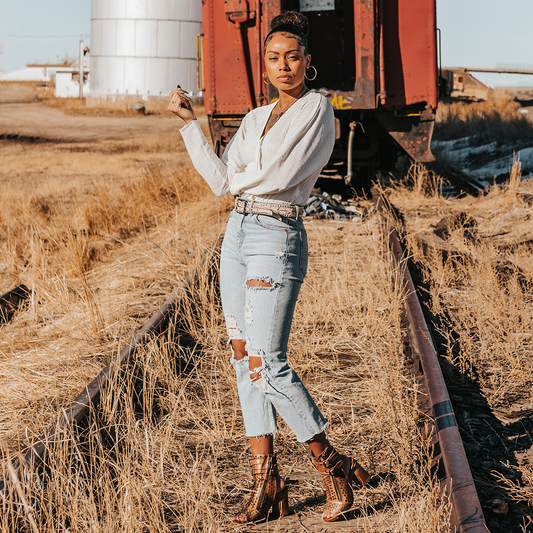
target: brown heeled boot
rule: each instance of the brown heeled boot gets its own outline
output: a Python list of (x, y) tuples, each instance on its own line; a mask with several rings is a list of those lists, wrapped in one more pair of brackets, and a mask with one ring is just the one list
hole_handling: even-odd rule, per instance
[(325, 521), (329, 522), (337, 520), (344, 513), (350, 509), (353, 503), (353, 492), (350, 484), (366, 484), (370, 476), (357, 462), (354, 458), (350, 458), (350, 468), (347, 475), (343, 469), (343, 459), (331, 445), (316, 458), (311, 454), (316, 468), (322, 476), (326, 492), (326, 503), (322, 516)]
[(276, 458), (276, 455), (253, 455), (250, 462), (252, 467), (253, 485), (251, 497), (245, 510), (235, 516), (234, 522), (241, 524), (258, 521), (267, 517), (269, 511), (276, 506), (280, 516), (284, 516), (289, 514), (288, 498), (288, 486), (276, 494), (277, 484), (277, 480), (279, 476)]

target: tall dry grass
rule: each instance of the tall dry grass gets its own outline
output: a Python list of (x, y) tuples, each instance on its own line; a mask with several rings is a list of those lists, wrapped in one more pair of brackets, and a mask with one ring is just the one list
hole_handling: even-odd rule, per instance
[(435, 172), (428, 169), (425, 165), (418, 163), (413, 163), (405, 175), (403, 180), (397, 184), (392, 184), (392, 188), (406, 188), (410, 190), (413, 200), (421, 203), (426, 202), (428, 198), (434, 198), (438, 196), (443, 184), (443, 179)]
[[(150, 343), (134, 357), (126, 372), (114, 375), (103, 394), (100, 409), (91, 411), (87, 424), (71, 434), (66, 433), (51, 448), (45, 472), (28, 473), (22, 486), (39, 531), (242, 531), (231, 522), (234, 513), (239, 510), (250, 486), (248, 451), (218, 298), (216, 264), (211, 264), (212, 272), (201, 275), (198, 289), (182, 302), (176, 325)], [(354, 455), (380, 477), (356, 494), (356, 521), (364, 531), (383, 531), (384, 526), (400, 532), (446, 531), (449, 524), (449, 505), (430, 469), (431, 453), (428, 441), (420, 429), (416, 404), (416, 385), (403, 355), (401, 312), (402, 296), (393, 282), (395, 274), (382, 241), (379, 226), (375, 220), (366, 225), (344, 227), (336, 223), (310, 225), (311, 261), (294, 322), (289, 358), (330, 421), (329, 435), (341, 451)], [(282, 473), (289, 483), (291, 501), (303, 526), (317, 523), (324, 500), (320, 478), (312, 468), (305, 449), (297, 443), (283, 421), (276, 439)], [(14, 492), (0, 502), (2, 531), (9, 532), (31, 527), (27, 510)], [(268, 528), (284, 530), (283, 521)]]
[(502, 144), (514, 143), (520, 149), (519, 143), (530, 143), (533, 139), (533, 122), (530, 121), (519, 112), (520, 106), (517, 102), (504, 98), (490, 98), (485, 102), (459, 102), (447, 103), (441, 102), (438, 107), (437, 112), (434, 140), (448, 141), (470, 136), (473, 145), (496, 141)]
[[(486, 196), (475, 198), (447, 199), (435, 194), (420, 195), (418, 187), (388, 189), (389, 200), (403, 213), (404, 225), (402, 229), (407, 236), (408, 252), (418, 266), (427, 295), (428, 309), (435, 318), (433, 325), (440, 340), (440, 354), (463, 379), (478, 386), (493, 414), (505, 424), (513, 422), (527, 426), (533, 400), (533, 362), (532, 355), (533, 302), (531, 295), (533, 284), (533, 261), (531, 251), (531, 220), (533, 209), (517, 193), (529, 186), (528, 181), (521, 181), (520, 162), (515, 160), (506, 188), (493, 187)], [(531, 451), (516, 455), (516, 463), (508, 466), (505, 476), (494, 471), (492, 480), (485, 480), (481, 483), (504, 486), (509, 499), (533, 503), (531, 488), (533, 465)], [(448, 241), (457, 252), (445, 252), (422, 243), (418, 235), (428, 235), (441, 219), (455, 216), (463, 212), (476, 221), (475, 229), (457, 226), (451, 229)], [(507, 472), (515, 472), (512, 480)], [(423, 172), (418, 179), (425, 179)]]
[[(530, 398), (532, 372), (528, 332), (533, 324), (532, 302), (529, 296), (533, 281), (533, 265), (530, 252), (530, 218), (532, 209), (516, 194), (521, 184), (520, 161), (514, 161), (509, 182), (505, 188), (493, 187), (487, 196), (478, 198), (468, 197), (452, 201), (439, 196), (434, 187), (417, 185), (417, 181), (428, 182), (428, 173), (413, 167), (412, 172), (418, 176), (411, 190), (396, 188), (389, 191), (392, 202), (405, 213), (410, 251), (422, 269), (429, 285), (433, 313), (444, 318), (446, 336), (449, 341), (447, 356), (454, 365), (480, 383), (491, 405), (509, 405), (515, 397)], [(476, 221), (475, 234), (460, 227), (451, 230), (448, 240), (462, 255), (451, 257), (436, 250), (426, 251), (416, 238), (417, 233), (427, 233), (441, 218), (450, 217), (460, 212), (466, 213)]]
[(42, 147), (29, 155), (27, 146), (6, 143), (0, 156), (2, 191), (0, 198), (0, 248), (4, 278), (10, 278), (10, 285), (29, 266), (40, 264), (42, 278), (48, 277), (47, 265), (55, 269), (59, 275), (71, 271), (78, 275), (109, 256), (109, 252), (132, 237), (151, 232), (171, 220), (186, 220), (194, 209), (205, 209), (209, 187), (196, 177), (184, 152), (184, 148), (177, 136), (169, 138), (161, 136), (149, 138), (138, 142), (108, 143), (102, 146), (82, 145), (76, 151), (69, 145), (55, 145)]
[(1, 293), (23, 282), (33, 291), (25, 311), (18, 314), (11, 323), (3, 326), (0, 341), (0, 438), (8, 450), (24, 449), (39, 437), (61, 407), (76, 396), (175, 288), (221, 231), (231, 204), (230, 200), (210, 197), (207, 186), (192, 169), (178, 134), (104, 143), (37, 145), (3, 142), (0, 169), (0, 243)]
[(518, 250), (513, 254), (503, 254), (491, 245), (479, 244), (469, 247), (469, 260), (451, 265), (441, 258), (433, 257), (426, 267), (431, 271), (432, 312), (445, 317), (441, 332), (447, 343), (447, 357), (462, 372), (479, 383), (491, 407), (505, 410), (517, 402), (527, 403), (532, 401), (533, 369), (531, 362), (530, 330), (533, 325), (533, 317), (529, 295), (533, 279), (523, 274), (520, 267), (524, 260), (530, 265), (529, 252), (525, 256), (526, 249)]

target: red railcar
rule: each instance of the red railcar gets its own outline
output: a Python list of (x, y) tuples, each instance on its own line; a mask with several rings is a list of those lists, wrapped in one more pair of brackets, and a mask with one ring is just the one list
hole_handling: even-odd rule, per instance
[(269, 103), (278, 97), (275, 88), (264, 83), (263, 41), (270, 29), (270, 21), (284, 10), (297, 10), (305, 13), (310, 22), (309, 48), (318, 76), (306, 85), (328, 97), (335, 110), (337, 139), (334, 152), (323, 174), (350, 179), (354, 173), (362, 178), (368, 177), (377, 169), (392, 169), (401, 149), (417, 162), (433, 161), (430, 146), (437, 103), (438, 81), (436, 31), (436, 0), (203, 0), (203, 33), (198, 43), (200, 52), (199, 84), (203, 85), (205, 105), (214, 144), (220, 154), (238, 127), (244, 115), (253, 108)]

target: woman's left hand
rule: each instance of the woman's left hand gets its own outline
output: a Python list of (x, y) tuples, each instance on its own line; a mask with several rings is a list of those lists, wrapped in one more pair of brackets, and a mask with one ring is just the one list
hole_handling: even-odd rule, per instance
[(169, 94), (169, 103), (168, 110), (184, 120), (188, 125), (191, 121), (196, 120), (196, 117), (189, 99), (185, 94), (179, 86), (177, 90), (173, 91)]

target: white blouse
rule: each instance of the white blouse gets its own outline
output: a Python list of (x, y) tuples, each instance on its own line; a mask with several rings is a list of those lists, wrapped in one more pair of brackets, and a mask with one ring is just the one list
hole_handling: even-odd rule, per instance
[(261, 136), (276, 103), (254, 109), (245, 116), (238, 130), (227, 146), (221, 159), (215, 154), (196, 120), (191, 122), (180, 130), (195, 168), (206, 181), (217, 196), (222, 196), (228, 193), (266, 201), (305, 205), (320, 172), (330, 158), (335, 140), (335, 132), (333, 108), (327, 99), (319, 93), (309, 92), (290, 107), (264, 136)]

